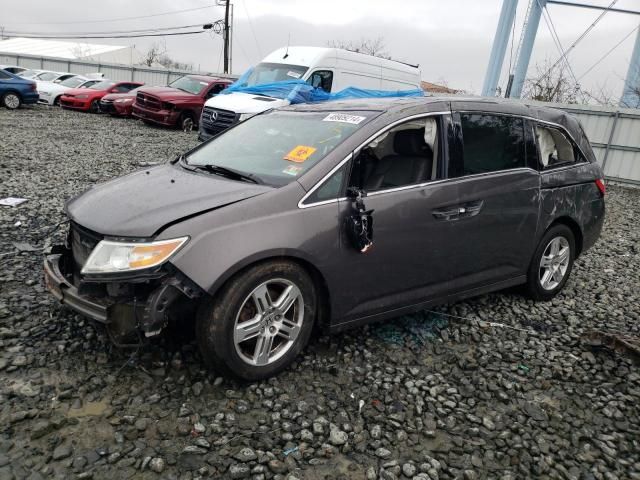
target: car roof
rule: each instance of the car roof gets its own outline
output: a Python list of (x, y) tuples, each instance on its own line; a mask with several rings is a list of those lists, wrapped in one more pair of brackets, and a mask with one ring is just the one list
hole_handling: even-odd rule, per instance
[(187, 74), (183, 76), (185, 76), (198, 80), (209, 82), (224, 80), (227, 81), (231, 81), (231, 79), (224, 78), (205, 75)]
[(571, 136), (591, 161), (595, 161), (595, 157), (579, 121), (572, 115), (562, 110), (529, 103), (525, 100), (505, 99), (491, 97), (455, 96), (428, 96), (418, 97), (365, 98), (291, 105), (280, 109), (291, 111), (315, 111), (319, 112), (341, 110), (347, 111), (368, 110), (385, 112), (391, 114), (403, 114), (407, 116), (423, 113), (428, 113), (431, 107), (432, 111), (442, 111), (443, 104), (450, 104), (453, 111), (472, 111), (522, 116), (549, 123), (563, 127)]

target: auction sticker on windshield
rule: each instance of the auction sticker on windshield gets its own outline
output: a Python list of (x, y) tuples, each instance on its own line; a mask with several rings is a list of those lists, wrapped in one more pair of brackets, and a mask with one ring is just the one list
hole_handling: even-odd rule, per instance
[(339, 113), (331, 113), (325, 117), (322, 121), (341, 122), (343, 123), (358, 124), (367, 118), (366, 117), (354, 115)]
[(316, 150), (316, 148), (310, 146), (298, 145), (289, 152), (283, 159), (298, 163), (302, 163), (308, 159)]

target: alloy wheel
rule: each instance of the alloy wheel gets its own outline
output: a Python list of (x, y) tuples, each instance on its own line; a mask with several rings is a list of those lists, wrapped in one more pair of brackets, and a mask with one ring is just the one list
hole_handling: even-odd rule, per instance
[(540, 284), (544, 290), (550, 291), (558, 287), (564, 278), (568, 269), (570, 261), (570, 254), (571, 252), (569, 243), (566, 238), (559, 236), (552, 239), (546, 246), (542, 255), (539, 267), (539, 278)]
[(20, 100), (19, 98), (16, 94), (10, 93), (4, 97), (4, 102), (6, 107), (10, 109), (17, 109), (20, 104)]
[(300, 333), (304, 317), (304, 301), (300, 289), (290, 280), (280, 278), (266, 281), (254, 289), (244, 300), (236, 317), (234, 327), (234, 343), (236, 352), (243, 361), (251, 365), (262, 366), (271, 364), (279, 359), (289, 351), (295, 343)]

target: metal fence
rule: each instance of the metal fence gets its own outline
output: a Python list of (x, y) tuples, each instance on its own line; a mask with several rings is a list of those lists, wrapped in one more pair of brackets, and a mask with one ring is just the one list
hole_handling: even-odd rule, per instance
[[(20, 66), (25, 68), (69, 72), (78, 74), (103, 73), (106, 78), (118, 81), (131, 81), (142, 82), (151, 86), (165, 85), (186, 74), (194, 74), (199, 72), (180, 70), (161, 69), (136, 65), (131, 66), (97, 61), (75, 60), (53, 57), (46, 57), (0, 52), (0, 64), (6, 64)], [(205, 73), (214, 76), (234, 79), (238, 76), (216, 73)]]

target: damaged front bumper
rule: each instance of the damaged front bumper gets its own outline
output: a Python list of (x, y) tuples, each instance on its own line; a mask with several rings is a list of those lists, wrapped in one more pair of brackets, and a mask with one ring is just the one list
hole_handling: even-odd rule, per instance
[(205, 293), (183, 274), (170, 265), (163, 266), (161, 270), (120, 278), (79, 279), (74, 272), (71, 250), (63, 246), (56, 246), (44, 260), (44, 279), (46, 287), (60, 302), (86, 317), (106, 325), (111, 338), (117, 344), (131, 344), (130, 338), (150, 337), (159, 334), (171, 319), (185, 318), (193, 313), (197, 299)]

